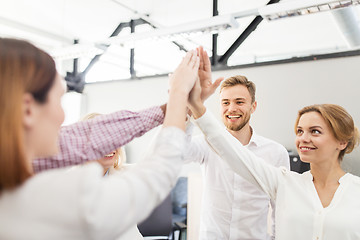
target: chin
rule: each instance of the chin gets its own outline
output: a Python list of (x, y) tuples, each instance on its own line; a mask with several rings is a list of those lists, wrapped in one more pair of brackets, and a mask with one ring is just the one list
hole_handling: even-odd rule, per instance
[(49, 150), (45, 152), (43, 154), (44, 157), (57, 155), (59, 152), (59, 150), (57, 146), (56, 146), (52, 148), (47, 149)]
[(301, 162), (307, 163), (311, 163), (312, 162), (310, 157), (301, 155), (300, 153), (299, 155)]

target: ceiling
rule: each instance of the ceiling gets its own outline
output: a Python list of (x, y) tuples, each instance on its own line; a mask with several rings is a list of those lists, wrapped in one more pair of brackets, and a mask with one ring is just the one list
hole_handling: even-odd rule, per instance
[[(198, 0), (84, 0), (10, 0), (0, 0), (0, 36), (23, 38), (28, 40), (52, 54), (61, 52), (65, 48), (73, 44), (74, 39), (78, 39), (80, 44), (93, 44), (108, 38), (120, 23), (128, 22), (132, 19), (144, 18), (160, 29), (194, 21), (212, 18), (212, 1)], [(230, 66), (282, 59), (287, 58), (317, 54), (328, 53), (358, 49), (358, 46), (349, 44), (348, 36), (345, 35), (341, 25), (334, 17), (333, 10), (304, 16), (292, 17), (274, 21), (262, 21), (258, 26), (230, 57), (227, 63)], [(184, 54), (175, 44), (167, 40), (160, 41), (149, 41), (144, 44), (136, 46), (134, 51), (136, 76), (140, 77), (171, 72)], [(111, 45), (105, 53), (86, 75), (87, 82), (130, 78), (130, 48), (125, 46)], [(269, 2), (265, 0), (218, 0), (218, 9), (219, 15), (233, 14), (259, 8), (264, 6)], [(228, 30), (220, 32), (218, 37), (217, 52), (220, 57), (228, 49), (255, 17), (254, 16), (236, 18), (239, 24), (238, 28)], [(212, 37), (210, 33), (177, 39), (176, 42), (188, 49), (201, 45), (211, 54), (212, 44)], [(72, 60), (56, 59), (60, 72), (72, 71)], [(90, 52), (79, 59), (79, 72), (84, 69), (95, 54)], [(352, 27), (358, 32), (360, 14), (359, 5), (351, 8), (356, 18)], [(136, 27), (135, 32), (154, 31), (151, 26), (144, 24)], [(130, 34), (130, 28), (126, 28), (118, 35), (125, 36)], [(295, 0), (283, 0), (280, 2), (289, 2)]]

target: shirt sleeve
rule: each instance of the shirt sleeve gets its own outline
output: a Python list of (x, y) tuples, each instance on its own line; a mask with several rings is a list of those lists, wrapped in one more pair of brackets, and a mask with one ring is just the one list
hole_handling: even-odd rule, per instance
[(193, 137), (192, 134), (194, 127), (193, 123), (189, 122), (188, 121), (186, 128), (186, 142), (187, 146), (184, 152), (184, 159), (185, 163), (187, 163), (196, 162), (201, 164), (206, 160), (208, 155), (208, 151), (206, 151), (210, 148), (204, 148), (204, 143), (207, 145), (205, 141), (203, 139), (204, 137), (201, 133), (201, 136), (197, 136)]
[(126, 144), (136, 137), (140, 137), (147, 132), (163, 123), (164, 115), (160, 107), (154, 107), (137, 112), (126, 111), (121, 111), (110, 114), (103, 115), (89, 120), (62, 127), (60, 131), (59, 142), (59, 154), (55, 156), (46, 158), (41, 158), (33, 160), (33, 167), (35, 172), (39, 172), (47, 169), (56, 168), (80, 164), (90, 160), (94, 160), (98, 159), (112, 151)]
[[(105, 178), (100, 176), (96, 177), (84, 168), (84, 173), (89, 173), (88, 176), (80, 173), (82, 181), (82, 186), (79, 191), (79, 206), (80, 214), (84, 222), (84, 232), (88, 234), (90, 239), (113, 239), (127, 229), (145, 219), (151, 212), (169, 193), (176, 183), (177, 176), (182, 164), (182, 153), (185, 147), (185, 133), (176, 127), (166, 127), (161, 130), (155, 141), (154, 147), (147, 153), (146, 158), (124, 172), (120, 174), (114, 174)], [(108, 220), (111, 215), (111, 221)]]
[(216, 153), (224, 160), (228, 163), (233, 170), (235, 172), (264, 191), (272, 200), (276, 198), (276, 191), (280, 181), (280, 177), (286, 169), (282, 167), (277, 168), (267, 163), (258, 157), (253, 153), (247, 149), (236, 139), (228, 132), (220, 126), (220, 125), (214, 117), (208, 110), (202, 117), (196, 120), (196, 122), (205, 135), (207, 141)]

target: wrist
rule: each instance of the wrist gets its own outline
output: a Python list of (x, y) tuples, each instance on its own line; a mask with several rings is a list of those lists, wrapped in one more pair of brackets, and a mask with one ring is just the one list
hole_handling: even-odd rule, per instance
[(196, 119), (200, 118), (206, 111), (206, 107), (201, 103), (195, 105), (193, 105), (188, 108), (191, 110), (192, 116)]
[(179, 98), (183, 98), (187, 99), (189, 94), (188, 92), (184, 90), (174, 89), (170, 89), (169, 92), (169, 97), (173, 96), (174, 97)]

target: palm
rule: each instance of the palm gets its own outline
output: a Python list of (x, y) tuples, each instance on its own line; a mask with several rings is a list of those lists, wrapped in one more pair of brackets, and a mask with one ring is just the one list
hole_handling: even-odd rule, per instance
[(198, 53), (200, 57), (200, 64), (198, 72), (199, 80), (200, 78), (201, 94), (201, 100), (204, 101), (215, 92), (216, 89), (219, 85), (223, 78), (221, 78), (217, 79), (213, 84), (212, 82), (211, 69), (211, 65), (210, 60), (206, 52), (207, 51), (204, 51), (202, 47), (198, 47)]

